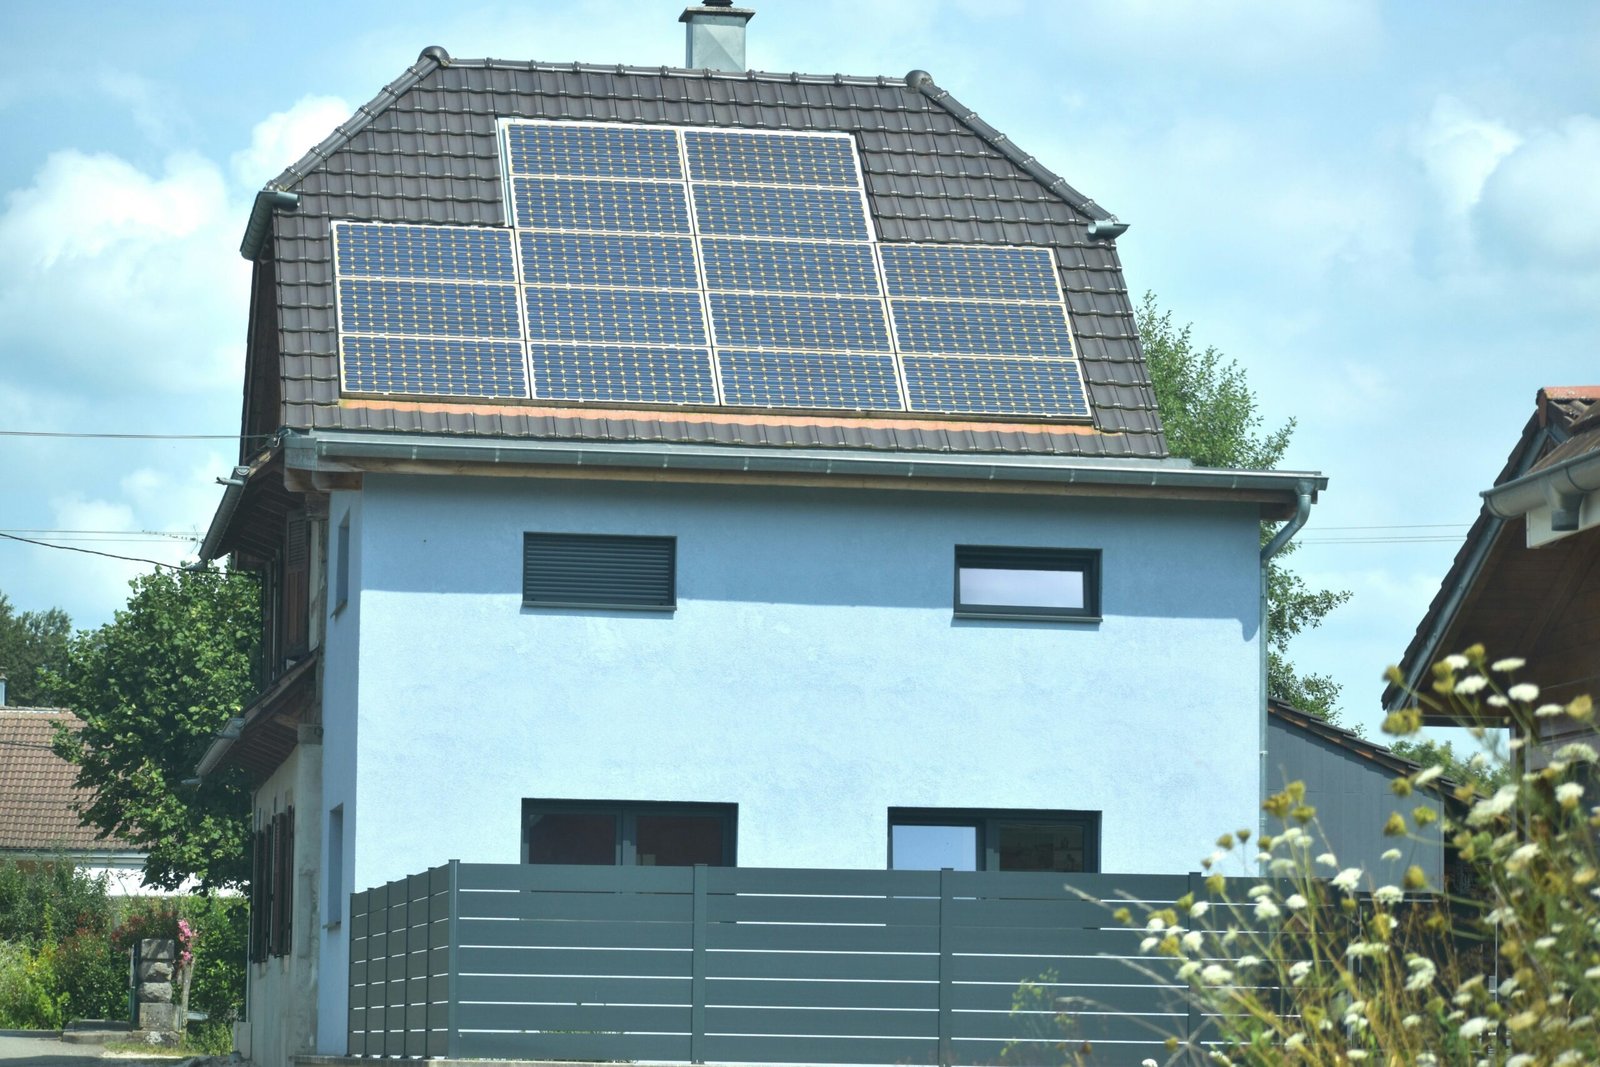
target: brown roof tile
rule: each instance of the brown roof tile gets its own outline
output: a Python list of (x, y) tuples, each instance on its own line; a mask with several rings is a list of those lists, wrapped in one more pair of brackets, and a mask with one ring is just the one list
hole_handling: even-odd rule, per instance
[(56, 726), (63, 723), (73, 728), (83, 725), (76, 715), (63, 709), (33, 708), (0, 708), (0, 850), (138, 851), (136, 847), (114, 838), (102, 838), (95, 829), (80, 825), (78, 809), (90, 799), (90, 792), (75, 785), (76, 769), (50, 749)]

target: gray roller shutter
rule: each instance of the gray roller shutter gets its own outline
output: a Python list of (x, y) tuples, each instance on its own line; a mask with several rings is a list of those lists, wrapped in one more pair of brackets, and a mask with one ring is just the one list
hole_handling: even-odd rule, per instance
[(534, 533), (525, 533), (523, 583), (523, 604), (532, 607), (574, 607), (637, 610), (669, 610), (675, 607), (675, 537), (660, 537)]

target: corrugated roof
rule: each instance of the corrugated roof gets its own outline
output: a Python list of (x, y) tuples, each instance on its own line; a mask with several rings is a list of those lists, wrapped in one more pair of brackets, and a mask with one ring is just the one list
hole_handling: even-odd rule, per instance
[(80, 825), (78, 811), (91, 800), (90, 792), (74, 785), (78, 769), (55, 754), (50, 747), (58, 723), (73, 729), (82, 728), (81, 719), (64, 709), (0, 708), (0, 850), (138, 852), (137, 847), (113, 838), (101, 838), (96, 830)]
[[(280, 416), (256, 421), (298, 429), (331, 429), (689, 443), (1151, 457), (1167, 454), (1115, 245), (1115, 220), (916, 70), (908, 79), (827, 77), (450, 59), (435, 47), (267, 188), (295, 193), (298, 204), (271, 216), (269, 250), (273, 263)], [(330, 222), (345, 219), (456, 225), (505, 225), (495, 122), (507, 117), (849, 132), (859, 147), (872, 214), (881, 240), (1045, 246), (1055, 251), (1098, 432), (1062, 425), (993, 429), (980, 420), (931, 433), (864, 416), (841, 428), (842, 419), (770, 414), (760, 420), (710, 421), (688, 412), (583, 408), (555, 414), (501, 405), (490, 414), (471, 404), (340, 404)], [(250, 233), (268, 233), (259, 214)]]

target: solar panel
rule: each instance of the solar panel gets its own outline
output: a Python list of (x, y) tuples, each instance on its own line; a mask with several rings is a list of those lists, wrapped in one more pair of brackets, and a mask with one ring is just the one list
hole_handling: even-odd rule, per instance
[(691, 238), (600, 234), (578, 234), (524, 231), (518, 235), (524, 283), (548, 285), (605, 286), (628, 288), (667, 288), (698, 290), (700, 286), (695, 264), (694, 244)]
[(531, 287), (525, 290), (529, 337), (532, 341), (561, 340), (648, 345), (676, 345), (705, 346), (706, 340), (700, 294), (653, 290), (548, 289)]
[(692, 188), (698, 227), (701, 234), (749, 237), (781, 237), (820, 241), (869, 241), (871, 236), (858, 190), (706, 185), (694, 184)]
[(1066, 317), (1060, 305), (1009, 305), (919, 300), (897, 300), (892, 302), (897, 334), (903, 353), (995, 354), (1070, 357), (1073, 352)]
[(798, 350), (890, 351), (889, 337), (881, 301), (874, 299), (748, 294), (712, 293), (709, 299), (714, 334), (720, 348), (768, 348)]
[(528, 395), (521, 342), (349, 336), (342, 338), (342, 378), (345, 389), (353, 392), (396, 393), (443, 396), (524, 397)]
[(534, 343), (529, 347), (537, 396), (554, 400), (712, 405), (716, 403), (715, 387), (707, 349), (627, 348), (596, 346), (548, 345)]
[(903, 359), (911, 410), (971, 414), (1053, 416), (1085, 416), (1089, 414), (1085, 392), (1075, 364), (1067, 360), (992, 359), (961, 357), (929, 357), (906, 355)]
[(902, 409), (893, 358), (890, 354), (780, 354), (722, 349), (719, 353), (720, 376), (728, 405), (767, 407), (839, 408), (855, 410), (898, 410)]
[(454, 337), (522, 339), (514, 286), (435, 282), (344, 279), (339, 286), (340, 329), (347, 332)]
[(703, 182), (731, 182), (749, 184), (828, 185), (855, 189), (859, 185), (852, 140), (844, 136), (780, 135), (763, 132), (688, 129), (684, 136), (691, 180)]
[(514, 178), (513, 183), (513, 215), (516, 227), (576, 231), (605, 231), (651, 233), (690, 233), (688, 210), (681, 184), (624, 180)]
[(343, 223), (335, 228), (336, 260), (340, 275), (392, 278), (469, 280), (511, 282), (515, 276), (510, 232), (501, 229), (354, 223)]
[(998, 246), (884, 244), (880, 249), (889, 297), (937, 297), (970, 300), (1060, 301), (1060, 295), (1053, 257), (1048, 249)]
[(656, 127), (562, 123), (508, 123), (506, 140), (510, 172), (514, 175), (653, 178), (683, 180), (675, 131)]
[(704, 238), (700, 246), (709, 290), (752, 290), (866, 295), (876, 297), (879, 293), (879, 284), (869, 244), (824, 244), (804, 242), (714, 238)]

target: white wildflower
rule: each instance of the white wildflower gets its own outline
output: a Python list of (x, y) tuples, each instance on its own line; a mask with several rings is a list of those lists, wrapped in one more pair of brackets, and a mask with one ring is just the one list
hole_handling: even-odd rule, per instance
[(1220, 985), (1231, 980), (1233, 976), (1229, 970), (1219, 964), (1213, 963), (1203, 967), (1200, 973), (1201, 980), (1208, 985)]
[(1420, 786), (1425, 785), (1439, 778), (1442, 774), (1442, 768), (1436, 765), (1425, 768), (1418, 772), (1413, 781), (1414, 785)]
[(1295, 893), (1287, 897), (1284, 903), (1291, 910), (1297, 911), (1305, 908), (1309, 905), (1307, 899), (1301, 894)]
[(1298, 868), (1297, 862), (1291, 858), (1281, 857), (1272, 860), (1270, 866), (1270, 873), (1279, 876), (1285, 876), (1293, 874)]
[(1465, 670), (1470, 665), (1470, 661), (1464, 655), (1458, 654), (1451, 654), (1444, 657), (1443, 661), (1451, 670), (1456, 671)]
[(1505, 1067), (1531, 1067), (1536, 1061), (1536, 1057), (1529, 1053), (1519, 1053), (1510, 1057), (1505, 1063)]
[(1277, 918), (1281, 913), (1276, 904), (1268, 898), (1264, 897), (1257, 900), (1254, 911), (1258, 919), (1267, 920)]
[(1386, 861), (1392, 862), (1400, 860), (1402, 855), (1401, 851), (1397, 848), (1391, 848), (1386, 850), (1382, 853), (1380, 858)]
[(1552, 718), (1564, 714), (1565, 709), (1562, 705), (1556, 704), (1544, 704), (1535, 709), (1534, 716), (1541, 718)]
[(1435, 964), (1429, 959), (1419, 956), (1413, 956), (1408, 959), (1408, 966), (1412, 973), (1405, 982), (1405, 989), (1412, 992), (1419, 992), (1427, 989), (1433, 984), (1437, 973)]
[(1248, 954), (1239, 957), (1236, 963), (1239, 968), (1246, 969), (1259, 966), (1262, 962), (1260, 957)]
[(1266, 851), (1258, 852), (1256, 859), (1258, 863), (1264, 864), (1269, 862), (1272, 858), (1271, 853)]
[(1488, 912), (1485, 916), (1485, 921), (1492, 926), (1504, 925), (1511, 926), (1516, 924), (1516, 915), (1514, 909), (1507, 907), (1498, 907)]
[(1556, 800), (1565, 807), (1575, 807), (1582, 798), (1584, 790), (1581, 784), (1574, 782), (1567, 782), (1557, 786), (1555, 793)]
[(1153, 934), (1162, 932), (1166, 926), (1165, 920), (1158, 915), (1151, 915), (1147, 923), (1146, 930), (1147, 933)]
[(1404, 1028), (1413, 1029), (1419, 1026), (1423, 1021), (1420, 1015), (1412, 1014), (1406, 1016), (1401, 1020)]
[(1355, 892), (1359, 885), (1362, 873), (1361, 868), (1346, 868), (1333, 877), (1332, 883), (1335, 887), (1347, 892)]
[(1455, 693), (1461, 695), (1471, 695), (1481, 691), (1487, 686), (1487, 679), (1480, 675), (1473, 675), (1463, 678), (1457, 682), (1454, 688)]
[(1191, 917), (1198, 918), (1204, 915), (1209, 907), (1208, 901), (1197, 901), (1190, 906), (1189, 913)]
[(1140, 1067), (1159, 1067), (1159, 1066), (1156, 1060), (1152, 1058), (1145, 1058), (1141, 1063)]
[(1256, 899), (1271, 894), (1273, 891), (1271, 885), (1261, 884), (1257, 884), (1249, 888), (1246, 895), (1251, 899)]
[(1346, 948), (1345, 955), (1351, 958), (1367, 958), (1385, 955), (1388, 951), (1388, 945), (1377, 942), (1365, 942), (1357, 940), (1349, 943)]
[(1315, 862), (1319, 865), (1331, 868), (1337, 868), (1339, 864), (1335, 856), (1330, 852), (1324, 852), (1316, 857)]
[(1373, 893), (1374, 898), (1379, 904), (1391, 905), (1399, 903), (1404, 897), (1403, 891), (1398, 887), (1393, 885), (1384, 885), (1376, 888)]
[(1506, 813), (1515, 803), (1518, 793), (1518, 787), (1514, 785), (1504, 785), (1499, 788), (1493, 796), (1479, 800), (1475, 803), (1466, 820), (1469, 826), (1481, 826)]
[(1581, 1051), (1569, 1049), (1564, 1051), (1555, 1059), (1553, 1067), (1571, 1067), (1582, 1062), (1583, 1058)]
[(1598, 758), (1594, 748), (1584, 742), (1573, 742), (1560, 747), (1554, 754), (1556, 759), (1580, 762), (1595, 762)]
[(1489, 1020), (1483, 1017), (1474, 1017), (1463, 1023), (1458, 1032), (1463, 1039), (1472, 1039), (1483, 1033), (1489, 1027)]
[(1191, 953), (1197, 952), (1202, 948), (1203, 942), (1203, 934), (1199, 931), (1189, 931), (1183, 935), (1181, 942), (1183, 949)]
[(1498, 694), (1490, 695), (1485, 702), (1492, 707), (1501, 708), (1510, 708), (1510, 702), (1507, 698)]
[(1149, 953), (1161, 942), (1159, 937), (1145, 937), (1141, 942), (1139, 950), (1143, 953)]
[(1347, 1050), (1346, 1058), (1351, 1061), (1361, 1061), (1367, 1059), (1368, 1053), (1364, 1050), (1352, 1048)]
[(1187, 981), (1192, 977), (1201, 969), (1201, 962), (1191, 960), (1182, 965), (1178, 970), (1176, 975), (1179, 981)]
[(1541, 851), (1538, 842), (1529, 842), (1512, 851), (1505, 861), (1505, 868), (1512, 873), (1520, 872)]
[(1491, 670), (1501, 673), (1513, 672), (1522, 668), (1526, 663), (1525, 659), (1516, 657), (1508, 657), (1496, 661), (1491, 664)]
[(1540, 691), (1538, 686), (1528, 682), (1524, 682), (1510, 687), (1505, 694), (1512, 699), (1524, 703), (1531, 703), (1538, 698)]
[(1289, 968), (1289, 974), (1297, 985), (1302, 980), (1311, 972), (1313, 964), (1309, 961), (1298, 961)]
[(1552, 936), (1546, 936), (1535, 939), (1534, 946), (1537, 950), (1546, 951), (1556, 945), (1557, 939)]
[(1305, 1045), (1306, 1039), (1304, 1032), (1295, 1032), (1285, 1041), (1284, 1048), (1287, 1050), (1297, 1050), (1301, 1048)]

